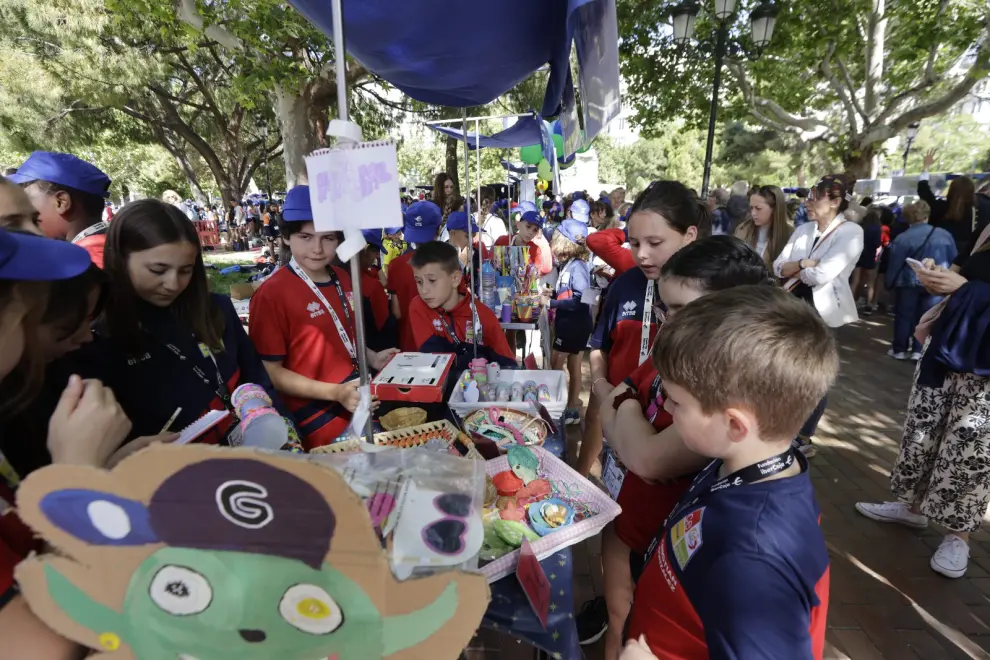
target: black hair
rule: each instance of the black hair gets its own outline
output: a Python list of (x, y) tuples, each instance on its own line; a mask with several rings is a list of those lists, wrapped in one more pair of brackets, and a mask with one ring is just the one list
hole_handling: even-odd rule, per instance
[(813, 188), (817, 196), (823, 195), (827, 196), (829, 200), (840, 200), (838, 211), (841, 213), (848, 209), (850, 203), (849, 199), (853, 191), (857, 179), (846, 174), (831, 174), (823, 177)]
[[(303, 226), (306, 224), (306, 221), (286, 221), (283, 219), (279, 226), (279, 230), (281, 237), (287, 241), (291, 236), (302, 231)], [(340, 243), (344, 240), (342, 231), (335, 231), (334, 233)], [(320, 231), (315, 229), (315, 224), (314, 227), (314, 231)]]
[[(108, 293), (108, 279), (100, 268), (91, 264), (89, 268), (81, 274), (69, 279), (55, 281), (51, 283), (48, 305), (41, 319), (41, 324), (53, 326), (59, 331), (56, 336), (60, 340), (67, 338), (76, 332), (82, 324), (99, 316), (102, 312)], [(99, 294), (95, 306), (90, 306), (90, 295), (95, 289)]]
[(410, 258), (410, 266), (417, 269), (432, 264), (438, 264), (443, 270), (449, 274), (459, 271), (461, 267), (457, 249), (448, 243), (437, 241), (432, 241), (417, 245), (416, 249)]
[(697, 228), (698, 237), (709, 236), (711, 228), (711, 218), (705, 200), (700, 199), (696, 193), (678, 181), (660, 180), (653, 182), (638, 195), (626, 218), (631, 219), (634, 214), (640, 211), (650, 211), (662, 216), (673, 229), (683, 235), (693, 226)]
[(744, 285), (767, 284), (772, 285), (778, 284), (761, 256), (740, 239), (729, 235), (717, 235), (695, 241), (685, 246), (673, 254), (661, 269), (661, 278), (675, 278), (689, 281), (705, 292), (712, 292)]
[(104, 256), (104, 270), (110, 282), (107, 302), (101, 320), (111, 338), (132, 353), (140, 352), (147, 340), (140, 328), (136, 293), (130, 279), (127, 262), (132, 253), (144, 251), (164, 244), (186, 242), (198, 248), (189, 285), (170, 306), (171, 314), (201, 342), (216, 351), (223, 350), (222, 338), (226, 323), (221, 310), (214, 304), (210, 293), (198, 235), (195, 227), (181, 211), (173, 205), (153, 199), (146, 199), (127, 204), (115, 217), (107, 233)]
[(103, 197), (81, 191), (77, 189), (39, 179), (21, 184), (23, 188), (35, 184), (45, 195), (52, 195), (62, 191), (69, 195), (72, 205), (81, 208), (88, 219), (95, 223), (102, 220), (102, 215), (105, 209), (105, 201)]

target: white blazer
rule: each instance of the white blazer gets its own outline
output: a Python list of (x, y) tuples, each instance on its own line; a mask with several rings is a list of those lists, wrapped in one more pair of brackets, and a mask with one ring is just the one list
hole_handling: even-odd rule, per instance
[[(807, 222), (795, 230), (773, 266), (776, 276), (783, 278), (780, 268), (782, 264), (809, 258), (818, 261), (817, 267), (800, 270), (798, 278), (812, 289), (814, 304), (825, 322), (831, 327), (839, 327), (859, 319), (849, 281), (850, 276), (862, 252), (864, 244), (864, 234), (861, 226), (854, 222), (846, 220), (840, 213), (833, 222), (841, 223), (831, 231), (832, 224), (823, 232), (819, 232), (816, 222)], [(818, 246), (814, 246), (815, 238), (822, 234), (826, 234)]]

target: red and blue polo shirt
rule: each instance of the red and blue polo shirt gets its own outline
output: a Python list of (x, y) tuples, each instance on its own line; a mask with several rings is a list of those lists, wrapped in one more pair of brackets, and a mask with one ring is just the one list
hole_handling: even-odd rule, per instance
[[(608, 354), (608, 368), (607, 379), (613, 385), (618, 385), (636, 369), (640, 366), (641, 345), (647, 287), (654, 285), (639, 268), (633, 268), (616, 278), (610, 286), (595, 329), (590, 340), (590, 346), (594, 349), (599, 349)], [(648, 336), (648, 347), (652, 347), (661, 323), (657, 310), (653, 308)], [(652, 308), (660, 305), (659, 297), (654, 294)], [(649, 360), (648, 352), (643, 362)]]
[(657, 538), (654, 554), (648, 558), (637, 586), (625, 637), (630, 640), (644, 635), (654, 655), (661, 660), (732, 660), (755, 658), (763, 660), (820, 660), (823, 655), (829, 591), (829, 558), (819, 523), (820, 513), (804, 457), (797, 457), (804, 471), (798, 476), (725, 488), (711, 492), (722, 461), (715, 461), (698, 475)]
[(399, 320), (399, 348), (404, 352), (414, 352), (418, 350), (413, 338), (409, 313), (410, 304), (418, 295), (418, 290), (412, 268), (409, 262), (414, 252), (410, 251), (391, 260), (388, 267), (387, 282), (387, 290), (397, 297), (401, 316)]
[[(281, 361), (285, 368), (308, 378), (327, 383), (343, 383), (356, 377), (354, 363), (330, 314), (308, 286), (291, 268), (281, 267), (251, 297), (249, 334), (262, 360)], [(288, 395), (282, 396), (295, 417), (300, 437), (307, 449), (332, 443), (347, 427), (352, 416), (336, 401), (304, 399)], [(355, 347), (354, 304), (350, 277), (343, 269), (332, 267), (348, 300), (341, 301), (336, 288), (331, 282), (317, 282), (321, 292), (333, 308)], [(346, 315), (342, 304), (350, 305)]]
[[(448, 313), (441, 308), (432, 309), (419, 297), (414, 298), (410, 306), (409, 314), (414, 344), (414, 351), (435, 352), (430, 350), (433, 338), (437, 338), (449, 343), (453, 346), (470, 344), (473, 338), (467, 335), (473, 321), (469, 296), (465, 295)], [(515, 364), (515, 356), (507, 341), (498, 319), (490, 309), (479, 301), (475, 301), (481, 334), (477, 345), (491, 349), (494, 353)], [(457, 337), (451, 337), (451, 330), (455, 333)]]

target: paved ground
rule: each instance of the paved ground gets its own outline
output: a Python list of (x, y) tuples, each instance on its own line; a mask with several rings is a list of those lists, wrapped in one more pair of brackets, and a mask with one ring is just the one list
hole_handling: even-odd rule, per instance
[[(942, 537), (938, 529), (919, 531), (875, 523), (858, 515), (852, 507), (856, 501), (889, 499), (888, 483), (889, 471), (897, 450), (914, 365), (892, 361), (884, 355), (889, 345), (890, 317), (876, 316), (838, 332), (843, 367), (818, 434), (819, 455), (812, 460), (812, 475), (823, 514), (822, 522), (832, 559), (831, 591), (825, 659), (834, 660), (990, 658), (990, 532), (975, 533), (971, 547), (972, 558), (966, 578), (950, 580), (932, 572), (927, 562)], [(589, 541), (575, 549), (576, 578), (575, 597), (579, 604), (602, 590), (598, 542)], [(529, 648), (510, 640), (496, 640), (486, 635), (477, 645), (487, 650), (472, 658), (532, 658)], [(601, 642), (585, 648), (586, 660), (603, 659)]]

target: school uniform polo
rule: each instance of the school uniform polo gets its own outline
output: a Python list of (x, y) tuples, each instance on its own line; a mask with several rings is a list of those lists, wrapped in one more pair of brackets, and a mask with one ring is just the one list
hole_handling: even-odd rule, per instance
[(103, 227), (95, 232), (73, 241), (73, 243), (82, 247), (89, 253), (92, 261), (98, 268), (103, 269), (104, 259), (104, 248), (106, 240), (107, 227), (106, 223), (100, 223)]
[(560, 267), (554, 292), (554, 298), (550, 300), (549, 307), (555, 311), (554, 324), (554, 350), (572, 354), (583, 352), (587, 347), (588, 340), (593, 328), (590, 308), (582, 299), (582, 293), (590, 287), (590, 275), (587, 262), (579, 259), (572, 259)]
[(466, 349), (472, 345), (473, 334), (477, 331), (478, 346), (488, 351), (479, 350), (479, 356), (498, 361), (505, 366), (516, 367), (515, 356), (507, 341), (498, 319), (486, 305), (475, 301), (479, 326), (474, 326), (469, 297), (465, 295), (449, 312), (441, 308), (431, 309), (418, 295), (410, 305), (410, 318), (416, 351), (437, 353), (442, 352), (461, 352), (466, 355)]
[(361, 280), (362, 297), (364, 304), (364, 315), (367, 347), (374, 351), (380, 351), (397, 346), (397, 331), (395, 319), (391, 315), (388, 296), (378, 277), (378, 268), (362, 271)]
[(793, 477), (727, 487), (711, 491), (722, 461), (715, 461), (698, 475), (657, 537), (655, 549), (637, 583), (626, 634), (628, 640), (644, 635), (654, 655), (661, 660), (728, 660), (756, 658), (763, 660), (820, 660), (823, 655), (826, 617), (829, 597), (829, 558), (819, 523), (820, 514), (804, 457), (796, 456), (805, 471)]
[[(252, 296), (250, 307), (251, 318), (250, 335), (262, 360), (281, 361), (283, 367), (308, 378), (326, 383), (343, 383), (357, 377), (356, 367), (329, 312), (305, 282), (288, 266), (276, 271)], [(297, 420), (297, 427), (306, 449), (332, 443), (346, 428), (350, 421), (350, 413), (336, 401), (306, 399), (284, 394), (285, 401)], [(365, 350), (363, 346), (356, 346), (351, 278), (343, 269), (332, 267), (347, 301), (341, 301), (335, 285), (331, 281), (315, 283), (332, 308), (356, 350)], [(349, 305), (346, 314), (344, 304)]]
[(413, 270), (409, 262), (414, 252), (410, 251), (395, 258), (391, 261), (388, 268), (387, 287), (388, 291), (397, 297), (401, 316), (399, 320), (399, 348), (405, 352), (415, 352), (417, 348), (412, 334), (409, 310), (412, 300), (418, 296), (418, 291), (415, 280)]
[(634, 268), (617, 277), (610, 286), (596, 326), (590, 340), (590, 346), (594, 349), (600, 349), (608, 354), (608, 368), (607, 379), (613, 385), (618, 385), (640, 365), (650, 359), (649, 352), (652, 348), (661, 322), (657, 309), (652, 308), (661, 305), (658, 296), (654, 293), (650, 312), (650, 327), (646, 334), (647, 344), (643, 347), (643, 330), (647, 288), (655, 285), (638, 268)]
[[(292, 422), (292, 416), (275, 391), (267, 372), (246, 333), (229, 298), (211, 293), (211, 301), (221, 312), (223, 318), (222, 351), (208, 351), (174, 316), (168, 308), (160, 308), (141, 301), (136, 302), (142, 335), (141, 350), (132, 354), (97, 325), (93, 341), (60, 360), (57, 366), (62, 376), (49, 386), (59, 391), (65, 387), (68, 375), (74, 373), (86, 378), (97, 378), (110, 388), (132, 423), (131, 438), (158, 435), (178, 407), (182, 410), (169, 429), (178, 432), (210, 410), (222, 410), (226, 408), (222, 395), (231, 393), (241, 384), (254, 383), (263, 387), (272, 399), (276, 408)], [(197, 442), (208, 444), (225, 444), (227, 433), (236, 421), (232, 415), (198, 438)]]

